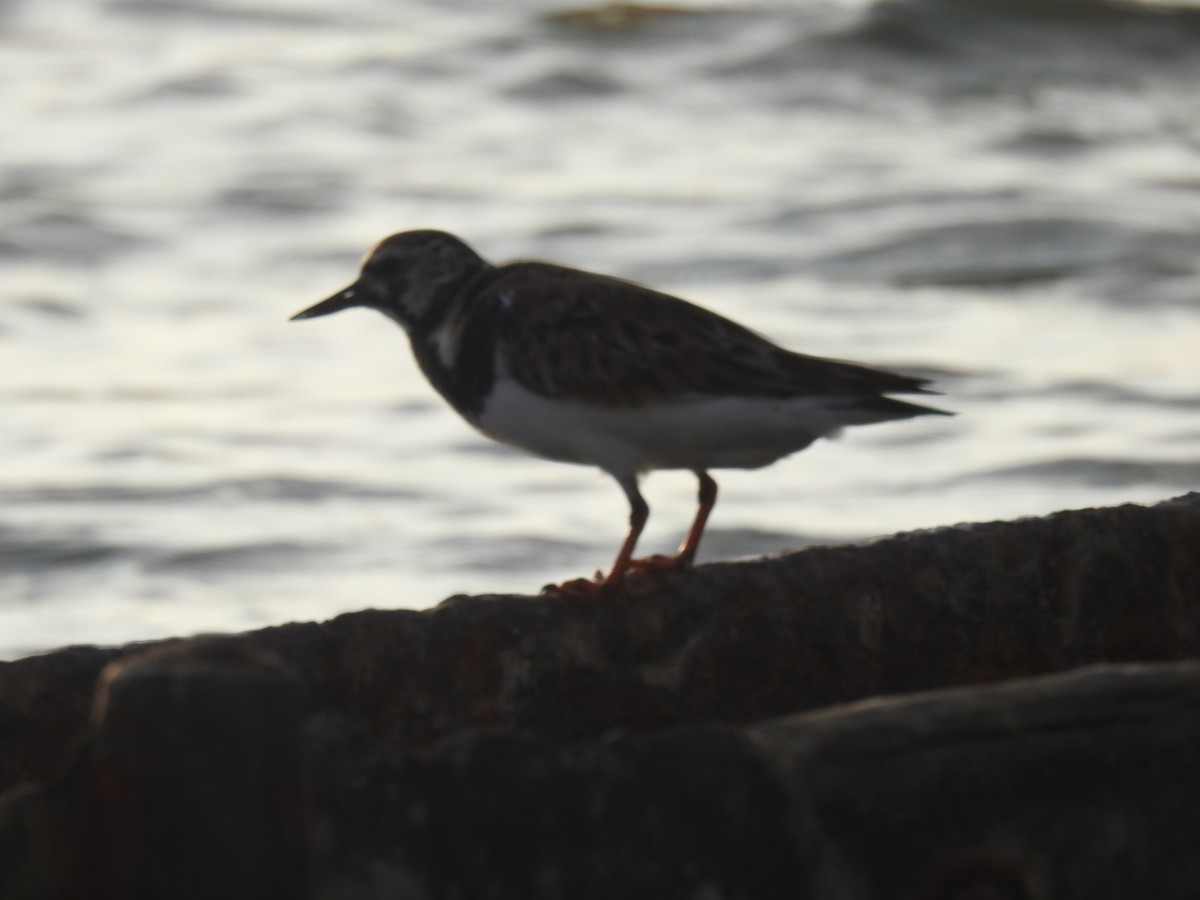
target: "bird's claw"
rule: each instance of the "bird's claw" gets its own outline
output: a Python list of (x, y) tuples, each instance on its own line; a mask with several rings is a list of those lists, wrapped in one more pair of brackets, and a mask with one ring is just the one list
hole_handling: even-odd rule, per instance
[(692, 568), (693, 562), (690, 557), (678, 556), (668, 556), (660, 554), (630, 561), (630, 570), (645, 573), (671, 574), (685, 572)]
[(567, 581), (560, 584), (548, 584), (542, 588), (542, 594), (560, 599), (569, 604), (583, 606), (595, 604), (615, 592), (616, 583), (605, 579), (601, 572), (597, 572), (593, 579), (580, 578)]
[(616, 593), (623, 582), (623, 577), (626, 571), (650, 574), (681, 574), (691, 570), (695, 563), (692, 555), (682, 553), (674, 556), (658, 555), (628, 561), (628, 566), (618, 576), (606, 576), (598, 570), (592, 579), (580, 578), (567, 581), (560, 584), (550, 584), (542, 587), (542, 594), (560, 599), (568, 603), (581, 606), (595, 604)]

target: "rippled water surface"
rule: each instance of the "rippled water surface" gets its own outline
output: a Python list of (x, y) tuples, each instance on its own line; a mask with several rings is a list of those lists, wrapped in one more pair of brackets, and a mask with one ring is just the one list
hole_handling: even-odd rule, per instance
[[(1171, 496), (1200, 486), (1200, 12), (1189, 6), (1069, 0), (696, 3), (673, 10), (550, 3), (59, 0), (0, 5), (0, 102), (5, 124), (0, 176), (0, 655), (13, 656), (76, 641), (112, 642), (322, 617), (365, 606), (430, 606), (451, 592), (525, 591), (607, 565), (625, 528), (626, 505), (616, 485), (588, 470), (531, 459), (487, 443), (459, 421), (422, 381), (400, 331), (366, 310), (299, 324), (286, 317), (352, 280), (361, 251), (387, 232), (420, 226), (455, 230), (489, 258), (541, 257), (652, 283), (732, 316), (796, 349), (934, 376), (955, 416), (860, 428), (760, 472), (719, 472), (722, 494), (703, 555), (722, 558), (937, 525)], [(693, 511), (694, 480), (685, 473), (656, 473), (645, 484), (654, 513), (642, 549), (662, 552), (677, 543)]]

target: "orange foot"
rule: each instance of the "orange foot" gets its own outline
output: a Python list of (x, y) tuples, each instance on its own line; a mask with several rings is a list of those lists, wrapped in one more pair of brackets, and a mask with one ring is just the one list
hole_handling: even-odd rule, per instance
[(599, 570), (592, 579), (581, 578), (568, 581), (561, 584), (549, 584), (542, 588), (542, 595), (555, 597), (573, 605), (585, 606), (597, 603), (614, 593), (619, 583), (606, 579)]
[(678, 556), (655, 555), (647, 558), (630, 560), (630, 570), (641, 572), (665, 574), (686, 572), (692, 568), (694, 562), (690, 557)]

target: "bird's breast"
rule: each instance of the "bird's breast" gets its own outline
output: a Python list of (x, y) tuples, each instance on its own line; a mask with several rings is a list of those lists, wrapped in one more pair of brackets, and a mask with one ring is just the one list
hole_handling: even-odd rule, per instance
[(462, 415), (473, 423), (477, 422), (487, 398), (492, 391), (497, 377), (497, 331), (495, 317), (485, 310), (471, 315), (449, 315), (436, 328), (420, 335), (411, 335), (414, 355), (423, 373), (437, 391)]

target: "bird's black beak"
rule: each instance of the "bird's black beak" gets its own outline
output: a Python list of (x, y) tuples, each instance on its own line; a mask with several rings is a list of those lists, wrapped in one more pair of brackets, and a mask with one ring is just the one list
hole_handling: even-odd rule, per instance
[(326, 299), (291, 316), (289, 320), (302, 320), (332, 314), (352, 307), (364, 305), (365, 292), (359, 282), (355, 283)]

